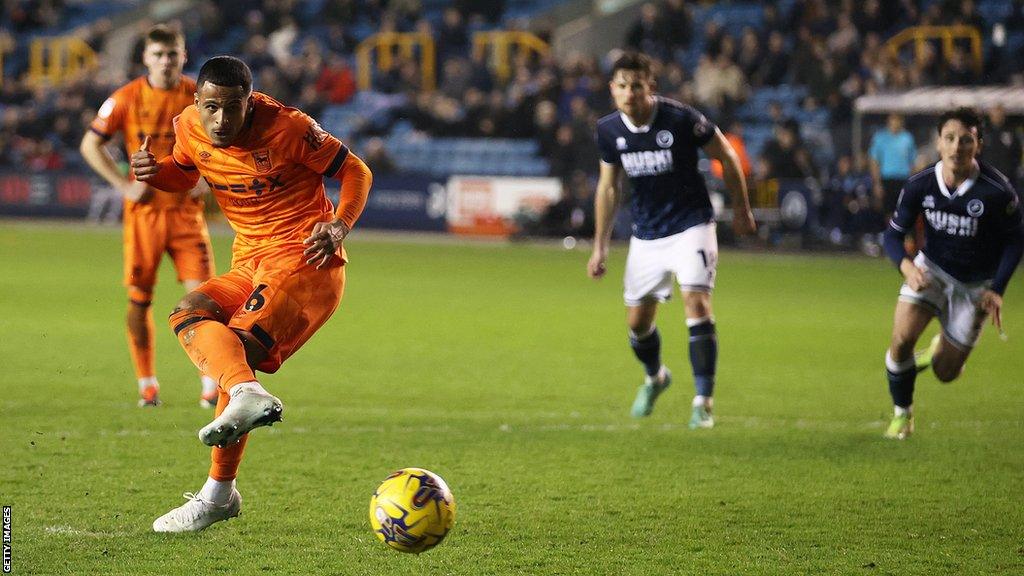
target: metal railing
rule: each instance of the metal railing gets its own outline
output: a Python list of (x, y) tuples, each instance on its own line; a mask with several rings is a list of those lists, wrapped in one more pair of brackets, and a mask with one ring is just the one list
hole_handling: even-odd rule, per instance
[(496, 30), (476, 32), (473, 37), (473, 58), (479, 58), (484, 55), (489, 46), (492, 50), (494, 71), (498, 79), (503, 82), (507, 80), (511, 74), (511, 53), (514, 48), (518, 49), (519, 56), (528, 56), (531, 52), (546, 56), (550, 49), (547, 43), (532, 33), (523, 31), (509, 31)]
[(395, 64), (396, 49), (401, 58), (412, 59), (419, 57), (422, 82), (422, 89), (427, 90), (435, 89), (436, 73), (436, 60), (434, 39), (428, 34), (419, 32), (404, 33), (400, 32), (381, 32), (371, 36), (359, 44), (356, 50), (358, 66), (358, 86), (360, 90), (368, 90), (373, 86), (374, 54), (376, 54), (376, 70), (383, 72), (390, 71)]
[[(418, 60), (424, 90), (433, 90), (436, 86), (436, 73), (437, 67), (435, 42), (429, 34), (418, 32), (403, 33), (399, 32), (382, 32), (365, 39), (356, 49), (358, 72), (358, 86), (360, 90), (372, 89), (375, 72), (388, 72), (394, 67), (396, 57)], [(527, 56), (533, 53), (544, 55), (550, 51), (549, 45), (534, 34), (523, 31), (507, 31), (497, 30), (474, 33), (472, 44), (473, 58), (481, 58), (490, 50), (492, 66), (498, 79), (503, 82), (508, 79), (512, 71), (513, 50), (517, 50), (519, 56)]]
[(31, 84), (36, 85), (46, 83), (50, 85), (59, 85), (87, 70), (93, 70), (97, 65), (97, 55), (89, 45), (82, 39), (71, 36), (47, 37), (34, 38), (30, 43), (28, 80)]
[(885, 48), (894, 56), (898, 56), (899, 52), (905, 45), (913, 43), (915, 61), (919, 62), (925, 58), (928, 43), (936, 40), (941, 41), (943, 59), (948, 62), (952, 57), (955, 51), (955, 43), (959, 40), (967, 40), (970, 46), (973, 68), (979, 74), (982, 70), (983, 65), (982, 42), (981, 35), (976, 27), (965, 25), (952, 25), (950, 26), (916, 26), (905, 29), (896, 34), (885, 43)]

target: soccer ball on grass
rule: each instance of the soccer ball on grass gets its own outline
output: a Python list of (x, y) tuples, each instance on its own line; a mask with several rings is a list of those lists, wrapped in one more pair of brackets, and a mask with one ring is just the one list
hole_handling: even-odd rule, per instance
[(369, 516), (372, 529), (379, 539), (390, 547), (401, 552), (418, 554), (434, 547), (444, 539), (454, 523), (456, 504), (449, 488), (439, 476), (427, 470), (419, 468), (404, 468), (389, 475), (375, 491), (370, 501)]

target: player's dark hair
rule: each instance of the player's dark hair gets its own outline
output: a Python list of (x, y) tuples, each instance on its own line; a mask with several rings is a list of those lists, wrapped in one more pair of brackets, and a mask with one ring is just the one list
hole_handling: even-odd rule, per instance
[(200, 69), (197, 80), (197, 86), (201, 89), (205, 81), (218, 86), (229, 87), (241, 86), (247, 95), (252, 90), (252, 75), (248, 66), (240, 59), (230, 56), (216, 56), (206, 61)]
[(145, 37), (145, 45), (154, 43), (170, 45), (185, 44), (184, 35), (178, 30), (164, 24), (158, 24), (149, 29)]
[(967, 129), (975, 128), (978, 136), (978, 140), (981, 141), (984, 124), (984, 121), (980, 114), (974, 109), (969, 107), (961, 107), (956, 109), (947, 111), (940, 116), (936, 126), (937, 132), (941, 134), (941, 130), (949, 120), (959, 120)]
[(614, 61), (611, 71), (611, 77), (614, 77), (618, 70), (625, 70), (634, 71), (640, 74), (646, 75), (648, 78), (652, 77), (651, 60), (647, 55), (634, 51), (627, 51)]

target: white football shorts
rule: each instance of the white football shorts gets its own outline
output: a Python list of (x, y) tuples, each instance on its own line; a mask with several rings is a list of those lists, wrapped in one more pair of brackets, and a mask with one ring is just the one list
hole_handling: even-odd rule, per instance
[(919, 252), (914, 260), (915, 265), (925, 270), (930, 280), (928, 287), (921, 291), (914, 291), (905, 282), (901, 288), (899, 299), (930, 309), (938, 317), (946, 338), (959, 348), (966, 350), (973, 348), (979, 338), (987, 315), (978, 305), (983, 291), (990, 286), (990, 282), (963, 283), (951, 276), (929, 260), (924, 254)]
[(680, 233), (653, 240), (642, 240), (635, 237), (631, 238), (625, 267), (624, 286), (624, 299), (626, 306), (636, 306), (647, 300), (667, 301), (672, 297), (673, 275), (683, 291), (710, 292), (714, 289), (718, 254), (715, 222), (711, 222), (692, 227)]

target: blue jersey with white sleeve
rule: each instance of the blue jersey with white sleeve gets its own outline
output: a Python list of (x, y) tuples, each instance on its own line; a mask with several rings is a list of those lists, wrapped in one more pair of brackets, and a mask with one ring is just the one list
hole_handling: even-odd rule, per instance
[(703, 176), (698, 171), (698, 149), (711, 140), (717, 129), (704, 115), (691, 107), (667, 98), (655, 97), (653, 117), (647, 126), (634, 126), (627, 116), (617, 111), (600, 119), (597, 126), (597, 144), (603, 162), (622, 166), (632, 185), (631, 207), (634, 237), (645, 240), (656, 239), (679, 233), (691, 227), (709, 222), (713, 219), (713, 211)]
[[(892, 243), (890, 237), (902, 239), (913, 227), (919, 215), (924, 214), (925, 230), (925, 244), (922, 251), (930, 261), (961, 282), (972, 283), (995, 279), (993, 289), (1001, 294), (1017, 262), (1011, 267), (1002, 264), (1004, 253), (1019, 248), (1024, 231), (1018, 196), (1005, 176), (986, 163), (979, 161), (979, 172), (975, 177), (967, 180), (954, 190), (949, 190), (942, 177), (942, 161), (910, 177), (903, 187), (887, 235), (887, 243)], [(896, 261), (895, 254), (889, 254)]]

